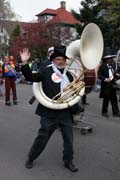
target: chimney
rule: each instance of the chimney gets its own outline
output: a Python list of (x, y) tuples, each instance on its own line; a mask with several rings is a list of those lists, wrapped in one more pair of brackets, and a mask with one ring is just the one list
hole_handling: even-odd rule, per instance
[(60, 4), (62, 9), (66, 9), (66, 2), (65, 1), (61, 1)]

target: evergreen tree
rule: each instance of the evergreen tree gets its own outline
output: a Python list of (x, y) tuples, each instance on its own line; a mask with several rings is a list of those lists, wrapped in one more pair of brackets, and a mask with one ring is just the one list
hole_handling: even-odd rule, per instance
[(16, 37), (20, 35), (20, 28), (18, 24), (15, 29), (13, 31), (11, 37), (12, 35), (12, 38)]
[(81, 8), (79, 8), (79, 13), (75, 12), (77, 11), (72, 10), (72, 13), (75, 18), (81, 22), (81, 24), (80, 25), (76, 25), (77, 31), (80, 35), (82, 31), (87, 24), (92, 22), (93, 23), (99, 24), (99, 19), (100, 19), (99, 15), (99, 11), (98, 8), (99, 10), (98, 1), (96, 0), (83, 0), (85, 1), (81, 1)]
[(81, 25), (77, 25), (76, 28), (79, 34), (83, 33), (82, 32), (82, 31), (87, 24), (92, 22), (97, 24), (100, 28), (103, 34), (104, 42), (105, 49), (109, 49), (109, 52), (107, 53), (114, 53), (119, 46), (120, 48), (120, 14), (119, 16), (120, 8), (120, 1), (118, 0), (83, 0), (81, 3), (81, 8), (79, 8), (79, 13), (72, 10), (72, 12), (75, 18), (81, 22)]
[(100, 0), (100, 5), (102, 10), (104, 10), (105, 14), (104, 18), (106, 25), (107, 23), (107, 28), (105, 34), (105, 36), (107, 40), (107, 46), (108, 44), (111, 48), (111, 50), (114, 54), (120, 46), (120, 12), (119, 14), (120, 10), (120, 1), (118, 0)]

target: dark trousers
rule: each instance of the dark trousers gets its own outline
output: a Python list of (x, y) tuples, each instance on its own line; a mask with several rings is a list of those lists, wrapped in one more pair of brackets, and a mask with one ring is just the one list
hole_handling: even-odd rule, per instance
[(6, 103), (8, 101), (10, 101), (10, 91), (12, 88), (13, 100), (17, 100), (16, 89), (15, 77), (6, 77), (5, 80), (5, 99)]
[(67, 162), (72, 161), (73, 157), (73, 140), (72, 123), (72, 119), (68, 118), (69, 119), (64, 119), (60, 117), (62, 115), (60, 115), (55, 118), (53, 118), (41, 117), (41, 128), (39, 129), (37, 137), (36, 137), (34, 142), (32, 146), (28, 155), (29, 159), (33, 161), (34, 160), (40, 155), (45, 148), (49, 139), (56, 128), (60, 127), (60, 130), (62, 134), (64, 144), (63, 142), (63, 146), (64, 148), (63, 151), (63, 161), (67, 163)]
[(115, 89), (111, 89), (111, 92), (107, 94), (106, 95), (103, 99), (102, 112), (103, 113), (107, 113), (108, 112), (108, 108), (109, 102), (111, 103), (113, 115), (120, 113), (119, 112), (118, 102), (117, 98), (116, 91)]

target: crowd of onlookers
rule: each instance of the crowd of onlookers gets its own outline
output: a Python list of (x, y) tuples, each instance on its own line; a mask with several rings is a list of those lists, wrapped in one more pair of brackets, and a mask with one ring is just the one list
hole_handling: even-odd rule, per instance
[[(1, 86), (3, 86), (4, 84), (5, 90), (5, 104), (9, 106), (10, 104), (11, 106), (10, 93), (12, 91), (13, 96), (12, 98), (13, 104), (18, 104), (17, 99), (16, 84), (20, 83), (33, 84), (30, 82), (26, 81), (26, 80), (21, 71), (21, 66), (22, 64), (17, 62), (13, 56), (10, 56), (6, 55), (3, 60), (0, 60), (0, 96), (3, 96), (3, 94)], [(39, 71), (40, 67), (40, 61), (37, 59), (29, 63), (30, 69), (31, 67), (32, 72), (35, 72)]]

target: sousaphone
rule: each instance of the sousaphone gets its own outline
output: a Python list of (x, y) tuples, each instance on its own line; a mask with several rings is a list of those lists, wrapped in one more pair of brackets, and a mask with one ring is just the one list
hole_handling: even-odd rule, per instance
[(66, 67), (69, 72), (74, 76), (74, 81), (69, 84), (64, 90), (62, 94), (61, 92), (52, 99), (51, 99), (47, 97), (43, 91), (42, 84), (42, 82), (38, 83), (33, 83), (33, 91), (34, 95), (36, 98), (42, 105), (51, 109), (64, 109), (72, 106), (78, 102), (84, 94), (85, 90), (84, 74), (85, 70), (93, 70), (97, 67), (100, 62), (103, 52), (103, 37), (100, 29), (96, 24), (92, 23), (89, 23), (84, 29), (81, 36), (81, 39), (73, 42), (67, 47), (66, 54), (70, 59), (68, 60), (67, 61)]

